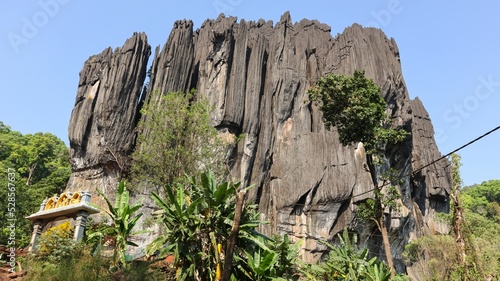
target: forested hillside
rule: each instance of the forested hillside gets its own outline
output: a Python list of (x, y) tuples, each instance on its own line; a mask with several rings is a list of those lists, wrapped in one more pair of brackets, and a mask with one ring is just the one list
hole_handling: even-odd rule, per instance
[[(30, 221), (23, 219), (38, 209), (41, 202), (46, 198), (63, 191), (71, 173), (68, 148), (61, 139), (50, 133), (21, 134), (0, 121), (0, 169), (1, 173), (0, 182), (0, 205), (3, 209), (0, 213), (0, 221), (6, 222), (10, 219), (16, 218), (16, 247), (23, 246), (28, 244), (31, 231)], [(6, 245), (10, 230), (7, 223), (3, 223), (0, 235), (0, 245)]]
[(500, 278), (500, 180), (490, 180), (477, 185), (464, 188), (462, 192), (462, 201), (466, 211), (466, 217), (476, 249), (476, 252), (481, 263), (483, 271), (487, 273), (496, 274), (497, 278)]

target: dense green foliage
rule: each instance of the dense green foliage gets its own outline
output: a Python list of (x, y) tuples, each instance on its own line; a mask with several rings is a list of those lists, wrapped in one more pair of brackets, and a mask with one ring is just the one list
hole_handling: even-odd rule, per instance
[(8, 227), (8, 219), (15, 217), (16, 246), (21, 247), (28, 244), (31, 232), (31, 223), (23, 218), (38, 210), (40, 204), (46, 197), (50, 197), (55, 193), (60, 193), (65, 187), (71, 172), (69, 157), (69, 150), (63, 142), (55, 136), (49, 133), (40, 133), (23, 135), (0, 122), (0, 187), (0, 205), (3, 209), (0, 213), (0, 221), (2, 221), (2, 230), (0, 234), (0, 244), (8, 245), (8, 237), (11, 231)]
[(78, 248), (72, 237), (74, 229), (71, 228), (69, 221), (67, 221), (56, 226), (52, 227), (43, 233), (40, 237), (37, 245), (36, 252), (37, 256), (52, 263), (61, 262), (61, 260), (69, 258), (73, 255), (75, 250)]
[(384, 263), (379, 260), (375, 257), (369, 259), (369, 253), (367, 248), (361, 249), (357, 247), (357, 235), (350, 237), (346, 228), (342, 235), (338, 234), (339, 242), (338, 246), (326, 242), (322, 242), (331, 250), (328, 257), (321, 265), (320, 263), (321, 280), (330, 281), (339, 280), (364, 280), (377, 281), (400, 280), (406, 280), (401, 276), (397, 276), (391, 280), (391, 269)]
[(292, 243), (286, 234), (282, 236), (276, 235), (271, 239), (262, 235), (258, 236), (252, 237), (252, 243), (248, 245), (243, 249), (241, 254), (235, 257), (238, 263), (238, 273), (246, 278), (239, 277), (238, 280), (272, 280), (276, 281), (291, 280), (298, 280), (304, 274), (306, 274), (305, 269), (308, 266), (299, 260), (298, 256), (300, 243)]
[(319, 102), (325, 124), (337, 127), (341, 142), (344, 146), (354, 142), (362, 142), (369, 151), (374, 150), (379, 146), (389, 142), (395, 142), (402, 141), (408, 134), (403, 130), (399, 130), (391, 129), (388, 121), (388, 117), (385, 112), (386, 104), (380, 93), (380, 89), (372, 80), (365, 77), (364, 71), (360, 71), (356, 70), (352, 76), (329, 74), (319, 79), (315, 87), (311, 88), (308, 92), (312, 101)]
[[(153, 198), (158, 206), (162, 208), (161, 222), (165, 228), (165, 232), (151, 244), (150, 252), (159, 251), (161, 256), (172, 252), (174, 256), (174, 265), (177, 269), (177, 280), (194, 280), (196, 276), (202, 280), (218, 280), (221, 274), (225, 250), (228, 244), (228, 235), (232, 228), (236, 202), (235, 191), (240, 187), (240, 183), (233, 184), (229, 182), (217, 183), (215, 177), (212, 173), (202, 173), (199, 179), (194, 177), (190, 178), (188, 187), (178, 182), (175, 186), (166, 185), (166, 199), (153, 192)], [(237, 256), (235, 269), (233, 275), (236, 280), (247, 280), (248, 276), (260, 277), (252, 280), (270, 280), (278, 274), (285, 274), (287, 269), (282, 268), (291, 264), (285, 262), (289, 255), (288, 251), (277, 251), (283, 247), (277, 245), (274, 251), (267, 243), (281, 244), (256, 233), (253, 229), (260, 223), (257, 212), (252, 204), (244, 207), (239, 228), (239, 237), (235, 254)], [(276, 274), (268, 274), (272, 272)]]
[(464, 188), (461, 193), (462, 204), (465, 209), (465, 215), (469, 230), (472, 236), (482, 271), (486, 275), (491, 274), (500, 278), (500, 180), (490, 180), (478, 185)]
[(209, 102), (195, 95), (195, 92), (187, 93), (175, 92), (162, 95), (160, 102), (146, 104), (141, 111), (144, 120), (139, 126), (144, 133), (139, 136), (136, 150), (133, 155), (132, 178), (134, 182), (147, 183), (159, 186), (167, 184), (172, 184), (179, 179), (184, 179), (185, 174), (198, 174), (205, 169), (211, 169), (217, 172), (222, 170), (223, 148), (220, 141), (217, 137), (217, 130), (210, 123), (210, 109)]
[[(137, 261), (132, 262), (128, 268), (113, 272), (109, 270), (111, 268), (112, 262), (110, 258), (98, 254), (91, 254), (93, 250), (84, 244), (76, 243), (71, 239), (66, 239), (66, 241), (60, 240), (63, 244), (60, 251), (65, 250), (65, 257), (56, 261), (49, 259), (45, 256), (30, 256), (26, 260), (22, 259), (23, 269), (27, 270), (27, 275), (21, 280), (38, 281), (65, 281), (69, 280), (76, 281), (111, 281), (116, 280), (139, 281), (151, 281), (174, 280), (168, 278), (165, 273), (152, 266), (151, 262)], [(70, 249), (65, 245), (73, 245)]]
[(486, 181), (478, 185), (475, 185), (463, 188), (461, 192), (462, 196), (462, 202), (465, 208), (466, 208), (472, 212), (481, 215), (487, 219), (493, 222), (500, 222), (500, 211), (499, 207), (500, 201), (500, 180), (489, 180), (491, 181)]

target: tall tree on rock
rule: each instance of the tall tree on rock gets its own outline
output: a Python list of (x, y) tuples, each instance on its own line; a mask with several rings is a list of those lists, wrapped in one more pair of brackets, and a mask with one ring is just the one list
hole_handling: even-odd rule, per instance
[(405, 130), (391, 128), (390, 120), (385, 112), (386, 104), (380, 94), (381, 90), (372, 80), (365, 77), (365, 72), (356, 70), (352, 76), (330, 74), (320, 78), (316, 85), (308, 91), (311, 100), (318, 103), (323, 113), (323, 118), (326, 126), (335, 126), (339, 134), (341, 143), (345, 145), (360, 142), (364, 143), (367, 153), (367, 162), (374, 186), (375, 199), (370, 206), (369, 218), (375, 222), (383, 237), (386, 258), (394, 276), (394, 269), (384, 214), (384, 209), (389, 206), (394, 205), (394, 196), (398, 194), (393, 192), (384, 195), (381, 191), (381, 186), (379, 186), (373, 156), (383, 144), (400, 142), (405, 139), (408, 134)]
[(453, 189), (450, 195), (452, 202), (452, 228), (453, 234), (457, 248), (459, 267), (459, 272), (461, 280), (475, 280), (479, 277), (477, 258), (471, 236), (465, 219), (464, 210), (460, 197), (460, 189), (462, 186), (463, 182), (460, 175), (461, 159), (460, 155), (454, 153), (450, 157), (452, 176)]

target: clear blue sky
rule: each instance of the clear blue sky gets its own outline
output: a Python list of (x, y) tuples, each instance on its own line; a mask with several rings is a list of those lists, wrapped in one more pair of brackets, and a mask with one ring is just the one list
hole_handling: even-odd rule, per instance
[[(373, 1), (293, 1), (227, 0), (182, 1), (118, 1), (39, 0), (35, 1), (2, 1), (0, 9), (0, 47), (0, 120), (22, 133), (51, 132), (67, 142), (67, 127), (75, 99), (80, 70), (87, 58), (109, 46), (118, 48), (135, 31), (145, 31), (152, 47), (164, 44), (176, 19), (192, 19), (198, 28), (206, 18), (215, 18), (221, 12), (248, 20), (269, 19), (276, 22), (285, 11), (289, 10), (294, 21), (304, 18), (315, 19), (330, 25), (334, 35), (353, 23), (379, 27), (390, 37), (394, 37), (399, 46), (404, 76), (411, 98), (420, 97), (429, 112), (437, 133), (438, 146), (443, 154), (500, 125), (500, 2), (492, 0), (472, 2), (391, 0)], [(500, 130), (462, 151), (462, 176), (467, 186), (490, 179), (499, 179)]]

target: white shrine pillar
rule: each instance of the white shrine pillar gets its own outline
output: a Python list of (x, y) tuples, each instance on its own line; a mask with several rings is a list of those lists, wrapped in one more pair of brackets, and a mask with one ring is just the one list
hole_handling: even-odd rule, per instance
[(76, 241), (81, 241), (83, 237), (88, 216), (89, 215), (88, 212), (83, 210), (83, 211), (78, 212), (75, 220), (74, 239)]
[(31, 252), (36, 248), (38, 240), (42, 232), (43, 224), (43, 220), (36, 220), (34, 223), (32, 236), (30, 242), (29, 246), (28, 251)]

